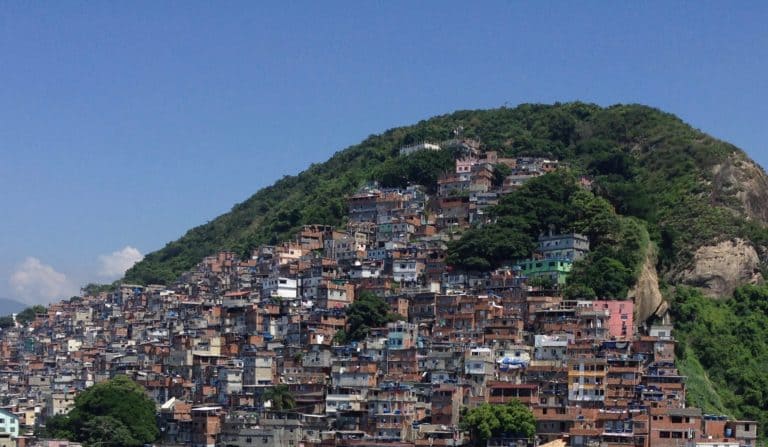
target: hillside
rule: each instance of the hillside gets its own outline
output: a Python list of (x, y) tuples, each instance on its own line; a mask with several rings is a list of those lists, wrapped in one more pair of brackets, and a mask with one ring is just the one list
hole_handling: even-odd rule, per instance
[[(547, 105), (523, 105), (513, 108), (456, 112), (374, 135), (295, 176), (286, 176), (209, 223), (192, 229), (179, 239), (150, 254), (126, 273), (125, 281), (144, 283), (168, 283), (210, 253), (226, 248), (245, 254), (258, 244), (281, 241), (293, 234), (300, 226), (308, 223), (340, 224), (346, 213), (344, 197), (367, 180), (380, 180), (386, 185), (399, 185), (414, 181), (434, 187), (436, 176), (453, 162), (443, 154), (432, 154), (404, 164), (397, 156), (399, 147), (413, 142), (448, 138), (454, 128), (463, 127), (464, 136), (479, 139), (486, 149), (498, 149), (500, 156), (543, 155), (566, 161), (577, 171), (593, 177), (597, 195), (609, 201), (620, 215), (636, 217), (645, 223), (651, 239), (658, 248), (658, 269), (663, 281), (701, 286), (713, 294), (729, 294), (740, 283), (759, 281), (765, 259), (767, 212), (760, 204), (768, 201), (768, 183), (764, 171), (735, 146), (715, 139), (691, 127), (672, 115), (641, 105), (619, 105), (605, 108), (583, 103)], [(712, 258), (724, 260), (733, 266), (728, 272), (711, 271)], [(735, 240), (730, 247), (722, 243)]]
[[(480, 140), (484, 150), (497, 150), (500, 157), (541, 156), (559, 159), (566, 169), (531, 180), (514, 193), (504, 196), (491, 211), (493, 223), (466, 231), (449, 245), (448, 263), (466, 270), (487, 270), (530, 253), (537, 235), (551, 228), (588, 234), (593, 249), (585, 260), (575, 263), (565, 293), (578, 298), (605, 296), (635, 299), (637, 322), (669, 311), (676, 320), (679, 369), (688, 376), (688, 402), (710, 411), (768, 423), (768, 384), (762, 371), (768, 362), (764, 330), (768, 290), (744, 284), (762, 283), (768, 256), (768, 176), (737, 147), (702, 133), (672, 115), (641, 105), (618, 105), (606, 108), (582, 103), (573, 103), (457, 112), (374, 135), (295, 176), (288, 176), (233, 207), (232, 211), (196, 228), (145, 258), (126, 273), (125, 281), (144, 283), (168, 283), (208, 255), (225, 248), (246, 255), (257, 245), (285, 240), (307, 223), (342, 225), (347, 213), (345, 198), (368, 180), (377, 180), (385, 186), (425, 185), (429, 193), (435, 190), (438, 175), (453, 169), (455, 154), (448, 151), (422, 151), (406, 157), (399, 156), (399, 147), (422, 141), (440, 141), (451, 137), (454, 129), (463, 129), (463, 136)], [(593, 181), (588, 191), (578, 186), (582, 175)]]

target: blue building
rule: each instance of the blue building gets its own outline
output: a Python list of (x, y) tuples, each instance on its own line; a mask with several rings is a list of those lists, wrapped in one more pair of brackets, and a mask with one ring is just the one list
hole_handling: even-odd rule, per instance
[(0, 408), (0, 436), (6, 434), (13, 438), (19, 436), (19, 417), (8, 411)]

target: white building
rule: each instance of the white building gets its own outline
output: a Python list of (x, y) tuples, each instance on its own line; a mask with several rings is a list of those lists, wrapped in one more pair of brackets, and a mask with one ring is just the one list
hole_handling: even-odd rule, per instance
[(8, 434), (12, 437), (16, 437), (19, 436), (19, 417), (10, 412), (0, 408), (0, 434)]
[(298, 295), (298, 285), (296, 279), (281, 277), (269, 277), (262, 284), (262, 289), (265, 297), (276, 297), (288, 299), (295, 299)]
[(420, 271), (419, 267), (424, 265), (413, 259), (400, 259), (393, 261), (393, 280), (398, 283), (403, 282), (417, 282)]

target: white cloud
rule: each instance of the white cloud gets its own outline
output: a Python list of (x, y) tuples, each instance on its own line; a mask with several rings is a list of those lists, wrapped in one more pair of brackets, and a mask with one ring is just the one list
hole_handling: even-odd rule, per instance
[(101, 266), (99, 274), (104, 277), (116, 278), (121, 276), (131, 267), (137, 262), (143, 259), (143, 255), (135, 247), (127, 246), (122, 249), (107, 255), (99, 255), (99, 262)]
[(38, 259), (34, 257), (27, 257), (16, 269), (10, 278), (9, 282), (18, 298), (30, 304), (44, 304), (59, 299), (66, 299), (76, 294), (78, 290), (66, 275), (57, 271), (49, 265), (44, 264)]

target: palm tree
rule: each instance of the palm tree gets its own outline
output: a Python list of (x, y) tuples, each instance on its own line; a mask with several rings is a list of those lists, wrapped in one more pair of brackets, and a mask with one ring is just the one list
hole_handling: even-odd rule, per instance
[(265, 401), (271, 401), (271, 409), (275, 411), (289, 410), (295, 408), (295, 400), (287, 385), (283, 384), (279, 384), (269, 389), (264, 393), (263, 400)]

